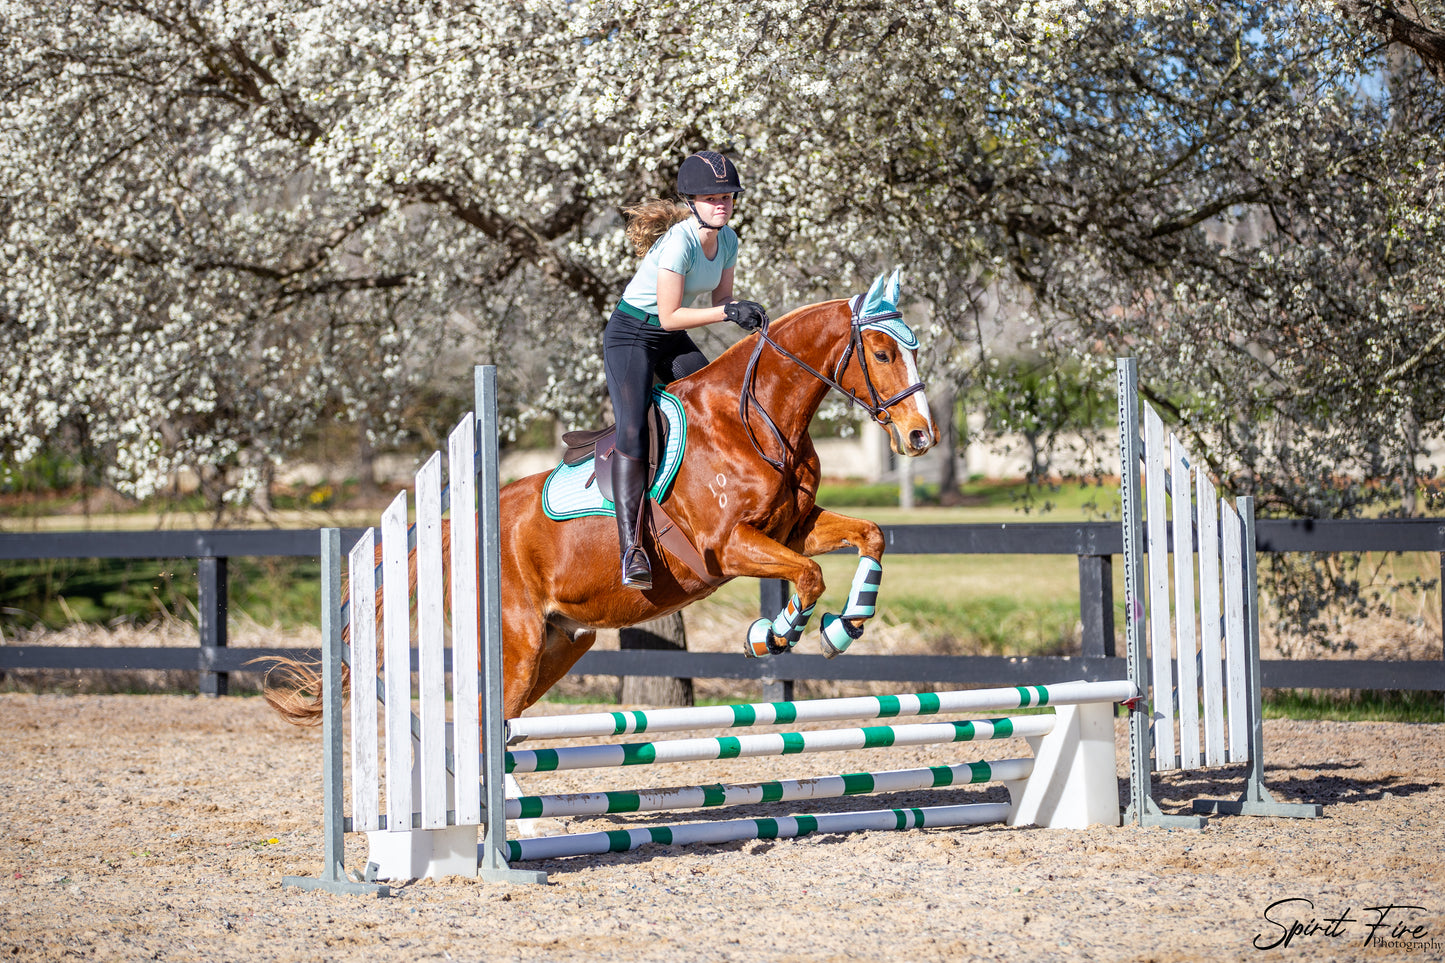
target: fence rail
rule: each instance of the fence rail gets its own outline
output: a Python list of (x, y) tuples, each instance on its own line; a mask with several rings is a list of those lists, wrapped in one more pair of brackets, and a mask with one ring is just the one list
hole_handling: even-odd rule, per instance
[[(1081, 657), (895, 656), (852, 655), (836, 660), (794, 654), (766, 660), (747, 660), (739, 654), (654, 651), (594, 651), (586, 653), (573, 671), (583, 674), (761, 680), (767, 689), (804, 680), (1010, 684), (1042, 684), (1077, 679), (1100, 680), (1125, 678), (1124, 658), (1115, 656), (1112, 557), (1122, 553), (1122, 536), (1117, 522), (1016, 523), (883, 526), (890, 554), (1003, 554), (1074, 555), (1078, 562), (1083, 643)], [(262, 671), (249, 660), (274, 656), (317, 658), (318, 649), (227, 647), (228, 559), (236, 557), (318, 557), (319, 530), (0, 533), (0, 574), (6, 560), (120, 558), (189, 558), (198, 561), (199, 648), (0, 646), (0, 672), (17, 669), (150, 670), (196, 670), (202, 694), (226, 695), (229, 673)], [(1445, 518), (1377, 520), (1259, 520), (1256, 542), (1259, 552), (1436, 552), (1445, 585)], [(1445, 691), (1445, 660), (1412, 661), (1320, 660), (1267, 660), (1262, 663), (1264, 687)], [(784, 583), (766, 581), (761, 584), (761, 611), (768, 616), (783, 607)], [(341, 536), (343, 553), (353, 545), (363, 529), (346, 529)]]

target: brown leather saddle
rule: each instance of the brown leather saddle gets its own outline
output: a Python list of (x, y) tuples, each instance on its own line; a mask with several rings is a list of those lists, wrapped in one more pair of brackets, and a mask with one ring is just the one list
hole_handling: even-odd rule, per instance
[[(572, 431), (564, 434), (564, 465), (575, 466), (595, 457), (593, 474), (586, 484), (596, 483), (601, 494), (610, 502), (616, 502), (613, 496), (610, 458), (615, 448), (616, 425), (610, 425), (600, 429)], [(647, 500), (647, 511), (643, 512), (644, 524), (652, 529), (654, 539), (671, 554), (686, 565), (696, 576), (710, 585), (719, 585), (727, 579), (713, 573), (688, 536), (662, 506), (658, 498), (650, 494)], [(648, 488), (649, 494), (666, 447), (669, 425), (659, 408), (653, 404), (648, 411)]]
[[(570, 467), (580, 464), (591, 458), (596, 457), (594, 475), (587, 482), (588, 487), (595, 481), (602, 495), (609, 501), (614, 501), (611, 477), (611, 456), (615, 448), (616, 425), (610, 425), (599, 429), (571, 431), (564, 434), (562, 439), (565, 447), (563, 462)], [(648, 443), (647, 461), (648, 467), (647, 484), (650, 491), (665, 450), (669, 427), (666, 419), (656, 404), (648, 408)]]

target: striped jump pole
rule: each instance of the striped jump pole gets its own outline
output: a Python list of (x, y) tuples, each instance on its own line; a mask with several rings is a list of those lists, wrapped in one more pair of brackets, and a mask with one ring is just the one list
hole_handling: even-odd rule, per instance
[(1055, 717), (1052, 713), (996, 719), (764, 734), (657, 742), (512, 751), (506, 754), (507, 773), (522, 773), (728, 759), (977, 741), (1017, 737), (1042, 737), (1054, 730)]
[(1034, 768), (1032, 759), (1013, 759), (877, 772), (861, 772), (796, 780), (779, 780), (760, 783), (550, 795), (525, 796), (507, 800), (506, 818), (510, 820), (529, 818), (590, 816), (624, 813), (696, 809), (919, 790), (1000, 781), (1026, 780)]
[(538, 739), (601, 737), (633, 734), (829, 722), (858, 719), (898, 718), (969, 712), (1003, 712), (1016, 709), (1104, 702), (1127, 702), (1137, 694), (1134, 685), (1125, 680), (967, 690), (963, 691), (841, 698), (707, 707), (696, 707), (517, 718), (508, 722), (508, 744), (515, 744)]
[(1009, 807), (1001, 802), (837, 813), (767, 819), (745, 819), (509, 840), (507, 859), (512, 862), (631, 851), (649, 844), (682, 845), (800, 837), (818, 833), (842, 833), (952, 827), (1002, 822), (1008, 815)]

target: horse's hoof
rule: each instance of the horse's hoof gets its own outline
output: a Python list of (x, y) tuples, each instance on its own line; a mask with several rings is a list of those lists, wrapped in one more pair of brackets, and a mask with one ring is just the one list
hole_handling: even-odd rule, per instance
[(750, 658), (763, 658), (786, 651), (790, 648), (786, 640), (772, 632), (772, 621), (764, 618), (757, 620), (749, 627), (744, 650), (746, 656)]
[(831, 659), (846, 652), (852, 642), (863, 635), (863, 627), (854, 627), (849, 621), (830, 613), (824, 615), (822, 620), (820, 646), (825, 657)]

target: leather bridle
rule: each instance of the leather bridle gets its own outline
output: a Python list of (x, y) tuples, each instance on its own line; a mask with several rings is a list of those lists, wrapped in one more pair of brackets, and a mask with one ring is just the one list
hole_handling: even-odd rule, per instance
[[(830, 388), (835, 389), (848, 398), (850, 407), (856, 403), (868, 411), (872, 420), (884, 427), (893, 421), (887, 409), (926, 387), (921, 379), (886, 400), (881, 397), (872, 379), (862, 338), (863, 331), (872, 326), (891, 334), (880, 323), (901, 318), (901, 313), (895, 310), (863, 317), (860, 313), (865, 296), (860, 294), (850, 300), (851, 319), (849, 341), (831, 377), (818, 371), (768, 336), (766, 321), (757, 332), (758, 340), (753, 349), (745, 374), (740, 400), (739, 412), (742, 423), (757, 454), (780, 473), (786, 472), (783, 462), (768, 455), (762, 450), (751, 424), (749, 413), (755, 409), (784, 451), (789, 449), (781, 431), (755, 396), (755, 373), (765, 344), (770, 346)], [(865, 400), (842, 386), (840, 382), (847, 365), (856, 353), (870, 400)]]

